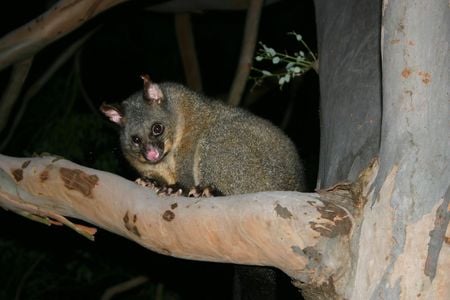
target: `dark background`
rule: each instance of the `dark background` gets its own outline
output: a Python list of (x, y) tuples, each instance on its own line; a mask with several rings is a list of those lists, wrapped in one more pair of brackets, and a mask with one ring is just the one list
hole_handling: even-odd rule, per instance
[[(116, 173), (130, 179), (137, 177), (121, 156), (116, 130), (95, 109), (103, 102), (119, 102), (143, 86), (139, 74), (148, 73), (154, 81), (185, 81), (174, 28), (174, 15), (170, 13), (156, 13), (145, 9), (146, 0), (122, 4), (103, 13), (72, 33), (50, 45), (36, 56), (24, 87), (24, 91), (43, 74), (58, 55), (79, 38), (94, 28), (98, 28), (95, 33), (71, 59), (60, 68), (38, 94), (29, 101), (23, 118), (12, 139), (1, 153), (13, 156), (27, 156), (44, 152), (56, 154), (83, 165)], [(115, 298), (123, 299), (229, 299), (232, 269), (227, 265), (182, 260), (155, 254), (131, 242), (102, 230), (97, 233), (95, 242), (91, 242), (66, 228), (54, 226), (49, 228), (0, 209), (0, 299), (98, 299), (105, 289), (139, 275), (149, 276), (149, 282)], [(318, 103), (318, 78), (314, 72), (308, 72), (280, 90), (275, 82), (263, 82), (264, 96), (245, 108), (280, 125), (292, 100), (293, 106), (292, 116), (285, 130), (296, 144), (307, 168), (310, 189), (314, 188), (317, 169), (319, 140)], [(232, 82), (239, 56), (246, 11), (210, 11), (191, 14), (205, 95), (226, 99)], [(263, 8), (258, 40), (282, 52), (293, 53), (301, 47), (287, 32), (295, 31), (301, 34), (310, 47), (316, 53), (314, 9), (312, 1), (286, 0)], [(34, 18), (47, 9), (50, 1), (22, 1), (1, 4), (1, 36)], [(10, 74), (9, 69), (0, 72), (0, 86), (3, 91)], [(10, 118), (14, 118), (21, 105), (20, 98)], [(0, 135), (1, 142), (9, 131), (8, 127)], [(247, 87), (247, 94), (253, 85), (250, 80)]]

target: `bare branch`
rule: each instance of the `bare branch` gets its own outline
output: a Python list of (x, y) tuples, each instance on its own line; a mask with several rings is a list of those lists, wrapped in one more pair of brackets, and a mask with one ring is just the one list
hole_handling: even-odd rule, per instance
[(37, 158), (14, 158), (0, 155), (0, 206), (20, 214), (27, 214), (59, 221), (65, 216), (83, 220), (130, 239), (151, 250), (164, 254), (187, 259), (245, 264), (275, 266), (296, 279), (313, 284), (320, 285), (335, 275), (334, 284), (338, 285), (346, 277), (341, 267), (349, 263), (349, 251), (336, 251), (336, 249), (347, 249), (354, 222), (352, 215), (346, 208), (323, 199), (317, 194), (304, 194), (296, 192), (270, 192), (222, 197), (203, 198), (159, 197), (150, 190), (112, 174), (83, 167), (62, 159), (53, 157)]
[(139, 276), (109, 288), (105, 291), (101, 298), (101, 300), (109, 300), (113, 298), (117, 295), (124, 292), (128, 291), (134, 288), (147, 282), (148, 282), (149, 278), (145, 276)]
[[(24, 95), (23, 98), (20, 109), (18, 111), (11, 126), (8, 131), (8, 134), (0, 144), (0, 152), (7, 146), (11, 139), (14, 135), (16, 129), (22, 119), (23, 115), (25, 112), (29, 102), (41, 89), (48, 81), (57, 70), (69, 60), (84, 43), (88, 39), (95, 33), (97, 29), (94, 29), (82, 37), (71, 45), (59, 56), (55, 59), (51, 66), (47, 69), (45, 73), (40, 76), (37, 81), (32, 84)], [(0, 108), (0, 112), (2, 111)]]
[(202, 91), (202, 82), (199, 64), (198, 62), (195, 45), (195, 40), (193, 34), (191, 21), (189, 13), (177, 13), (175, 16), (175, 26), (177, 39), (179, 47), (179, 50), (183, 64), (187, 85), (194, 90), (199, 92)]
[(14, 65), (10, 79), (7, 87), (2, 96), (0, 103), (0, 133), (6, 125), (10, 115), (12, 109), (21, 92), (24, 83), (26, 79), (33, 60), (33, 58), (29, 58)]
[(23, 288), (24, 287), (26, 282), (29, 278), (36, 268), (45, 257), (44, 253), (43, 255), (42, 253), (28, 269), (25, 273), (21, 279), (16, 291), (15, 300), (17, 300), (21, 299), (22, 292)]
[(247, 80), (249, 74), (251, 69), (254, 51), (258, 32), (260, 16), (264, 0), (251, 0), (246, 19), (243, 43), (240, 58), (234, 79), (228, 100), (228, 103), (233, 106), (239, 105)]
[(46, 12), (33, 20), (4, 36), (0, 41), (0, 71), (8, 66), (33, 55), (49, 44), (71, 32), (101, 12), (128, 0), (98, 0), (94, 1), (88, 0), (61, 0), (53, 6)]

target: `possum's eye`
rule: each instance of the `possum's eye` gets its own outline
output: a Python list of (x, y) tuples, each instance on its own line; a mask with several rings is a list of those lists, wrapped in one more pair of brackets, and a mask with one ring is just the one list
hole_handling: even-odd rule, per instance
[(140, 144), (141, 142), (141, 138), (139, 136), (135, 135), (134, 134), (131, 138), (131, 139), (134, 144)]
[(154, 123), (151, 128), (151, 132), (153, 136), (157, 136), (161, 135), (164, 131), (164, 126), (162, 124), (158, 123)]

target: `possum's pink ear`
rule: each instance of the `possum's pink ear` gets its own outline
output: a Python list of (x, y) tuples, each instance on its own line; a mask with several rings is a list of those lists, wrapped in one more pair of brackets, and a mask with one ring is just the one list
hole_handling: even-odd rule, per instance
[(161, 90), (157, 84), (152, 82), (149, 76), (150, 75), (145, 74), (140, 76), (143, 79), (144, 83), (144, 91), (143, 95), (145, 100), (146, 100), (150, 103), (155, 103), (159, 104), (162, 102), (163, 98), (163, 94)]
[(100, 111), (109, 118), (110, 121), (119, 125), (119, 126), (123, 126), (124, 125), (124, 121), (123, 114), (121, 108), (117, 105), (111, 105), (104, 103), (100, 106)]

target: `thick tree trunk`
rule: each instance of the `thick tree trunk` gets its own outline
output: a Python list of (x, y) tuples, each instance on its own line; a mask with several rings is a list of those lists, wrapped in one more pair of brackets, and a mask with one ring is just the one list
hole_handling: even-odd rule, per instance
[[(448, 85), (449, 4), (444, 1), (425, 2), (421, 1), (386, 1), (383, 10), (384, 35), (382, 39), (383, 103), (381, 107), (379, 58), (380, 4), (375, 1), (329, 1), (315, 0), (321, 67), (321, 148), (319, 186), (327, 186), (339, 180), (354, 179), (369, 158), (379, 155), (380, 168), (376, 181), (366, 188), (372, 190), (364, 208), (361, 226), (357, 226), (351, 243), (352, 273), (346, 287), (338, 293), (340, 297), (351, 299), (450, 299), (450, 278), (448, 272), (450, 268), (449, 189), (450, 167)], [(381, 125), (381, 108), (384, 121)]]
[(381, 91), (380, 52), (379, 46), (380, 34), (380, 1), (368, 0), (345, 0), (339, 1), (315, 0), (317, 30), (320, 64), (320, 108), (321, 129), (319, 173), (317, 187), (323, 188), (345, 180), (353, 181), (377, 154), (379, 149), (381, 121)]
[(444, 238), (450, 221), (449, 190), (450, 167), (449, 126), (449, 91), (448, 80), (450, 24), (448, 2), (443, 0), (430, 2), (415, 0), (385, 1), (383, 9), (383, 37), (382, 41), (383, 59), (383, 116), (379, 174), (374, 186), (374, 191), (365, 209), (359, 240), (355, 240), (355, 250), (359, 249), (359, 264), (356, 268), (354, 289), (349, 297), (365, 299), (373, 298), (398, 299), (450, 299), (450, 243)]

